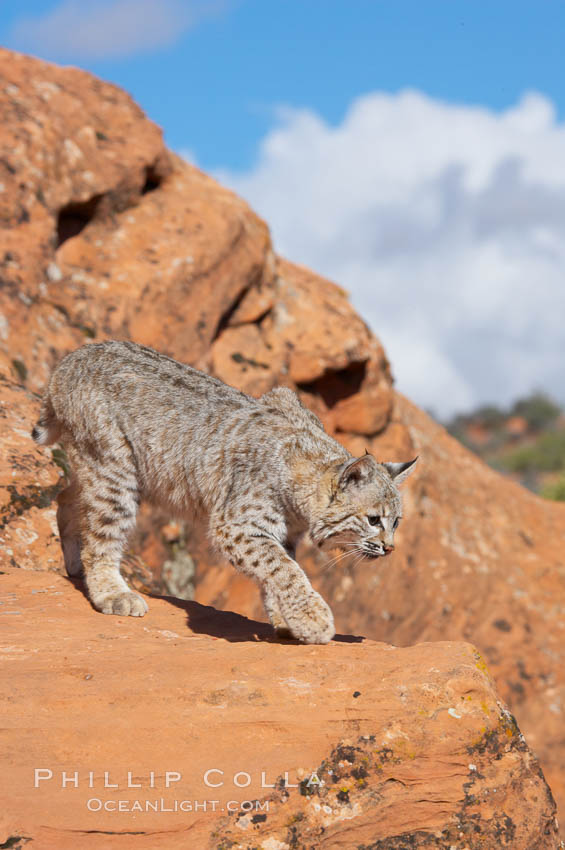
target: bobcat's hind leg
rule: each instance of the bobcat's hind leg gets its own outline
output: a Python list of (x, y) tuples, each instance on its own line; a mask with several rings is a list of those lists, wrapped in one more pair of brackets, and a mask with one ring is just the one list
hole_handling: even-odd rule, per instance
[(130, 589), (120, 574), (120, 563), (129, 533), (135, 524), (139, 498), (135, 467), (127, 446), (121, 445), (109, 452), (112, 458), (111, 463), (80, 456), (77, 452), (69, 453), (79, 492), (78, 522), (80, 526), (81, 556), (85, 582), (90, 600), (95, 608), (105, 614), (143, 616), (149, 608), (141, 596)]
[(79, 500), (79, 493), (76, 478), (73, 478), (68, 487), (59, 494), (58, 498), (57, 521), (67, 574), (72, 577), (80, 575), (83, 571), (80, 550)]

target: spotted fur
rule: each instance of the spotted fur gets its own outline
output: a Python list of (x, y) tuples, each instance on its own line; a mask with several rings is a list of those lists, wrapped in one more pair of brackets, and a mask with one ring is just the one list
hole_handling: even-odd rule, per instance
[(72, 473), (70, 485), (59, 497), (58, 520), (66, 567), (71, 576), (83, 571), (90, 601), (102, 613), (141, 616), (148, 610), (144, 598), (130, 590), (120, 574), (120, 560), (142, 498), (178, 516), (207, 518), (210, 539), (236, 568), (259, 583), (267, 613), (275, 629), (308, 643), (327, 643), (335, 633), (332, 612), (293, 558), (298, 537), (306, 531), (320, 548), (353, 547), (368, 559), (384, 555), (393, 549), (394, 531), (401, 514), (401, 501), (397, 486), (415, 464), (379, 464), (370, 454), (356, 459), (324, 431), (321, 421), (303, 406), (293, 391), (278, 387), (257, 400), (220, 381), (146, 347), (128, 342), (109, 342), (87, 345), (64, 358), (53, 374), (32, 436), (40, 445), (60, 441), (68, 455)]

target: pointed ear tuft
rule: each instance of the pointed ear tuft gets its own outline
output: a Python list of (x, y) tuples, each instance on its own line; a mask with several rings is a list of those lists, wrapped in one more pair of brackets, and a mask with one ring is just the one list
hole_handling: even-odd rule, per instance
[(400, 463), (384, 463), (382, 464), (387, 470), (396, 485), (400, 485), (408, 476), (413, 470), (419, 458), (417, 457), (411, 461)]
[(372, 455), (367, 452), (363, 457), (351, 459), (341, 471), (338, 481), (338, 487), (343, 490), (350, 486), (362, 483), (369, 479), (376, 468), (376, 462)]

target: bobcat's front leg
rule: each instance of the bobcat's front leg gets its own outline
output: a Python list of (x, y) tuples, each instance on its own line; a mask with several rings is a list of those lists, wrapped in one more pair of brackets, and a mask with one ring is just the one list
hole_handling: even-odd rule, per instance
[(321, 595), (314, 590), (306, 576), (298, 564), (294, 564), (298, 571), (300, 577), (287, 574), (287, 579), (275, 584), (274, 592), (278, 602), (280, 611), (292, 635), (299, 640), (309, 644), (325, 644), (330, 642), (335, 634), (335, 629), (332, 611)]
[(272, 625), (275, 630), (277, 637), (284, 638), (292, 638), (293, 636), (282, 614), (278, 603), (274, 586), (271, 584), (264, 584), (261, 588), (261, 594), (264, 607), (267, 614)]
[(278, 619), (281, 615), (294, 637), (306, 643), (315, 644), (324, 644), (329, 642), (335, 634), (333, 615), (328, 605), (312, 587), (305, 573), (277, 540), (266, 534), (252, 534), (238, 525), (220, 525), (215, 523), (210, 527), (220, 547), (236, 568), (256, 581), (261, 585), (268, 613), (276, 629), (283, 626)]

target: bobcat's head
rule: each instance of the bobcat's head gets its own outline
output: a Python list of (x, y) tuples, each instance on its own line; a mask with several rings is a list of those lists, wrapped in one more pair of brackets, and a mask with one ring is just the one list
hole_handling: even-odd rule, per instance
[(324, 482), (323, 495), (317, 506), (316, 517), (309, 531), (313, 540), (322, 549), (343, 548), (353, 554), (360, 554), (370, 559), (389, 554), (394, 548), (394, 535), (402, 516), (402, 502), (398, 487), (412, 471), (417, 459), (403, 463), (378, 463), (372, 455), (368, 455), (350, 460), (330, 470)]

